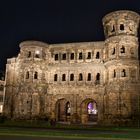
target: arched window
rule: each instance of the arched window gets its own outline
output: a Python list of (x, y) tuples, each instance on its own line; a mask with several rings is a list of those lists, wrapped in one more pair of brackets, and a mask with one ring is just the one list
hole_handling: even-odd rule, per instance
[(81, 51), (79, 54), (79, 59), (83, 59), (83, 56)]
[(100, 73), (97, 73), (96, 78), (95, 84), (100, 84)]
[(96, 54), (96, 59), (99, 59), (100, 57), (100, 53), (98, 51)]
[(121, 52), (121, 53), (125, 53), (125, 47), (123, 46), (120, 48)]
[(88, 73), (87, 81), (91, 81), (91, 73)]
[(121, 72), (121, 76), (124, 77), (126, 77), (126, 70), (124, 68)]
[(34, 75), (34, 79), (38, 79), (38, 72), (35, 72)]
[(56, 73), (54, 76), (54, 81), (57, 81), (58, 77)]
[(74, 74), (70, 74), (70, 81), (74, 81)]
[(124, 29), (124, 24), (120, 24), (120, 30), (123, 31)]
[(66, 74), (62, 74), (62, 81), (66, 81)]
[(112, 51), (112, 55), (116, 54), (115, 53), (115, 48), (113, 48)]
[(31, 56), (31, 51), (29, 51), (27, 57), (30, 58)]
[(116, 71), (114, 70), (113, 76), (115, 79), (116, 75)]
[(71, 53), (70, 58), (72, 60), (74, 60), (74, 53)]
[(111, 31), (112, 33), (115, 32), (115, 28), (113, 24), (112, 27)]
[(70, 116), (71, 112), (70, 103), (68, 101), (66, 104), (66, 115), (69, 116)]
[(35, 52), (35, 58), (40, 58), (40, 52), (41, 51), (37, 50)]
[(83, 80), (83, 76), (81, 72), (79, 75), (79, 81), (82, 81)]
[(60, 55), (56, 54), (55, 55), (55, 61), (59, 60), (58, 59), (58, 56)]
[(27, 71), (26, 74), (26, 79), (29, 79), (29, 71)]
[(62, 60), (66, 60), (66, 53), (65, 53), (63, 54), (62, 55)]
[(91, 59), (91, 52), (88, 52), (87, 59)]

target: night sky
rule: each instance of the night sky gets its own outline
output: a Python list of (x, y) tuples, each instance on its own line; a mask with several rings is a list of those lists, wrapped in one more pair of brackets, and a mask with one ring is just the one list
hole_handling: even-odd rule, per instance
[(1, 0), (0, 3), (0, 70), (5, 70), (6, 60), (7, 59), (18, 55), (19, 49), (19, 43), (25, 40), (36, 40), (46, 42), (51, 44), (54, 43), (79, 42), (94, 41), (100, 41), (104, 40), (104, 37), (102, 23), (102, 18), (108, 13), (117, 10), (132, 10), (140, 14), (140, 0), (43, 0), (45, 1), (39, 0)]

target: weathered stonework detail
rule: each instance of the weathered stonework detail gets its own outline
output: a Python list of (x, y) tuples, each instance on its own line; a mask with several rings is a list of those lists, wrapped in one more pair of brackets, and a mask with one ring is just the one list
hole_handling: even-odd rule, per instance
[(136, 13), (131, 11), (122, 11), (118, 11), (110, 13), (103, 18), (103, 23), (106, 41), (74, 43), (58, 44), (49, 44), (37, 41), (25, 41), (20, 44), (20, 51), (17, 58), (7, 59), (6, 70), (5, 100), (4, 107), (4, 113), (7, 117), (15, 119), (31, 119), (47, 117), (51, 119), (55, 119), (57, 121), (63, 121), (73, 123), (97, 123), (101, 125), (105, 124), (109, 125), (114, 124), (135, 124), (139, 121), (140, 115), (140, 80), (139, 71), (138, 48), (138, 39), (137, 35), (140, 16)]

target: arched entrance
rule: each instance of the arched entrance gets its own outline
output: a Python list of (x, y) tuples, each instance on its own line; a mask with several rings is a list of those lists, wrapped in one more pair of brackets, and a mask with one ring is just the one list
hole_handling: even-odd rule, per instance
[(66, 121), (70, 121), (71, 109), (71, 107), (70, 102), (65, 99), (59, 99), (56, 104), (56, 120), (59, 121), (64, 121), (62, 122)]
[(87, 99), (83, 101), (81, 105), (81, 119), (82, 123), (97, 123), (98, 117), (98, 110), (96, 101), (95, 101), (92, 99)]

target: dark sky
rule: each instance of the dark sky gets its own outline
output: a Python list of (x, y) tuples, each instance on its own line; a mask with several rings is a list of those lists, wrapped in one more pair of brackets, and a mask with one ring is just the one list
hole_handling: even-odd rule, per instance
[(104, 37), (102, 23), (102, 18), (108, 13), (117, 10), (132, 10), (140, 14), (140, 0), (43, 0), (1, 0), (0, 3), (0, 70), (5, 70), (6, 60), (7, 59), (18, 55), (19, 49), (19, 43), (25, 40), (36, 40), (43, 41), (49, 43), (56, 43), (75, 42), (96, 41), (100, 40), (104, 40)]

